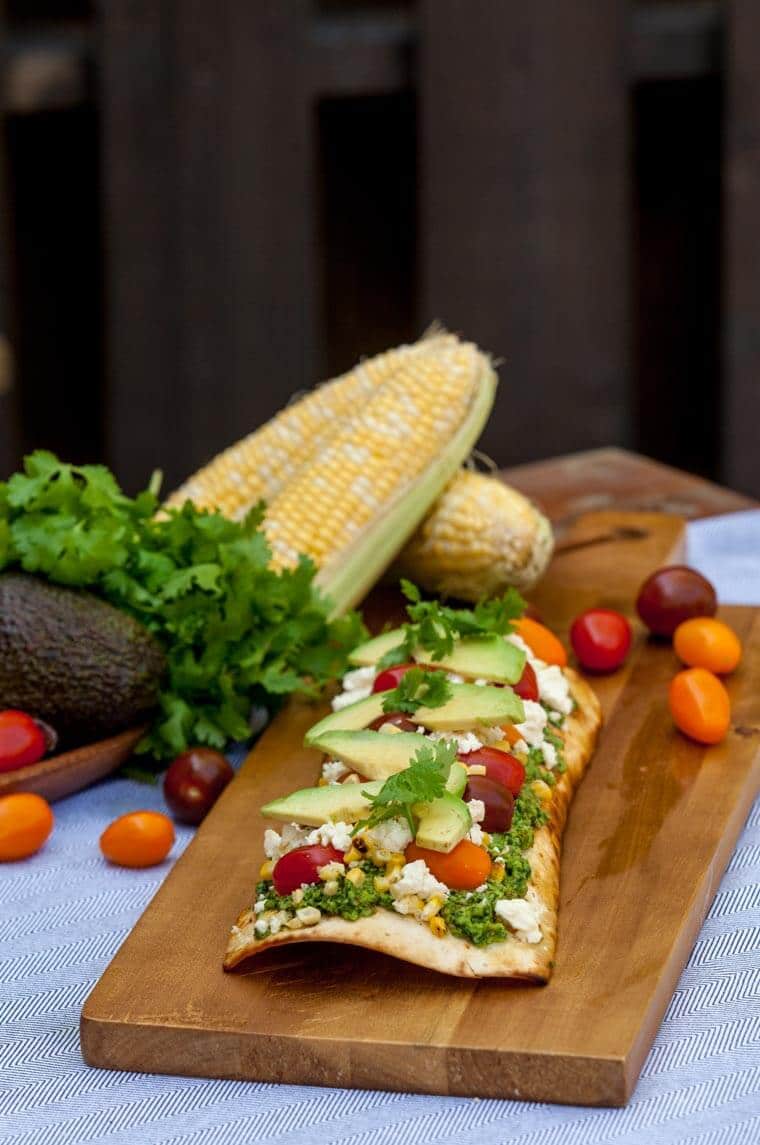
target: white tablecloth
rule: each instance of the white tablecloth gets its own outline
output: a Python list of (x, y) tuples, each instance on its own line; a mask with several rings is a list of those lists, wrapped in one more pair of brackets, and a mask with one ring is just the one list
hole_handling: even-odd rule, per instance
[[(165, 876), (171, 863), (144, 872), (111, 868), (100, 857), (96, 842), (105, 824), (138, 804), (162, 809), (161, 789), (137, 787), (128, 780), (113, 780), (56, 804), (56, 830), (42, 853), (30, 862), (0, 866), (0, 1142), (27, 1145), (171, 1143), (214, 1145), (288, 1142), (375, 1145), (451, 1143), (455, 1145), (584, 1145), (693, 1142), (702, 1145), (746, 1145), (760, 1141), (760, 804), (755, 806), (666, 1015), (631, 1102), (625, 1110), (600, 1110), (521, 1103), (110, 1073), (85, 1067), (78, 1046), (78, 1017), (84, 999)], [(714, 580), (724, 601), (760, 604), (760, 511), (690, 525), (690, 560)], [(189, 841), (192, 831), (180, 828), (174, 858)]]

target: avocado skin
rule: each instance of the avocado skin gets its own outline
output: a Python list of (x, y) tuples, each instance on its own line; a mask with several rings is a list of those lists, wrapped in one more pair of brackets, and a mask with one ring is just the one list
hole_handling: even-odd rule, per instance
[(0, 709), (18, 708), (51, 724), (61, 737), (61, 746), (74, 746), (99, 739), (143, 722), (157, 703), (160, 682), (167, 666), (161, 645), (137, 620), (88, 592), (56, 586), (34, 576), (18, 573), (0, 574)]

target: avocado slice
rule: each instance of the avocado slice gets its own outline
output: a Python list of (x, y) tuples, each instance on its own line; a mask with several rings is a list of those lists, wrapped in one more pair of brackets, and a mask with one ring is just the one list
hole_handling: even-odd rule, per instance
[(340, 731), (352, 731), (366, 728), (372, 721), (383, 713), (383, 693), (377, 693), (328, 715), (311, 727), (305, 735), (305, 746), (314, 746), (316, 740), (329, 733)]
[(320, 826), (330, 821), (354, 822), (369, 814), (370, 803), (363, 793), (376, 796), (382, 786), (382, 780), (372, 782), (335, 784), (301, 789), (281, 798), (272, 801), (260, 809), (263, 816), (283, 822), (291, 822), (307, 826)]
[[(519, 681), (525, 665), (525, 652), (495, 633), (461, 638), (455, 642), (452, 651), (439, 660), (431, 661), (429, 652), (423, 649), (414, 650), (413, 659), (417, 662), (475, 678), (485, 678), (495, 682), (512, 684)], [(371, 666), (388, 652), (399, 645), (403, 639), (403, 629), (398, 628), (382, 634), (354, 649), (349, 658), (350, 662), (358, 666)]]
[(372, 730), (346, 730), (328, 733), (311, 742), (312, 746), (354, 768), (369, 779), (385, 779), (409, 766), (415, 755), (428, 741), (419, 734), (404, 732), (388, 734)]
[(418, 818), (415, 842), (421, 847), (444, 853), (450, 852), (465, 836), (472, 826), (472, 821), (469, 809), (462, 799), (447, 790), (443, 795), (427, 804), (416, 804), (412, 811)]
[(500, 688), (470, 684), (452, 685), (452, 696), (444, 705), (434, 708), (419, 707), (411, 719), (434, 731), (461, 731), (480, 726), (492, 726), (507, 723), (522, 723), (525, 717), (522, 701), (508, 686)]
[(161, 645), (145, 627), (126, 613), (90, 593), (51, 584), (41, 578), (16, 572), (0, 574), (0, 708), (22, 709), (50, 724), (58, 733), (62, 747), (90, 742), (144, 722), (157, 705), (161, 680), (168, 666)]

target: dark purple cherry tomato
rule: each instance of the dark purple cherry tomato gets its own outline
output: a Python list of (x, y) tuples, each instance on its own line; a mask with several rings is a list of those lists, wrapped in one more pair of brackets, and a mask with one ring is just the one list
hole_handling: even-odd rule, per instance
[(623, 664), (630, 649), (632, 638), (631, 626), (628, 621), (622, 614), (610, 609), (589, 609), (574, 620), (570, 632), (570, 640), (577, 659), (583, 668), (595, 672), (612, 672)]
[(23, 711), (8, 709), (0, 712), (0, 772), (9, 772), (36, 763), (46, 754), (47, 744), (44, 732), (35, 719)]
[(368, 726), (368, 730), (378, 730), (385, 724), (389, 723), (406, 732), (417, 732), (417, 725), (404, 713), (400, 711), (384, 713), (373, 720)]
[(717, 610), (717, 596), (713, 585), (697, 571), (686, 566), (668, 566), (658, 570), (645, 581), (638, 594), (636, 606), (640, 618), (653, 634), (670, 638), (679, 625), (686, 620), (696, 617), (713, 617)]
[(377, 693), (395, 689), (407, 671), (418, 666), (413, 663), (407, 663), (391, 667), (380, 672), (375, 679), (372, 690), (373, 693)]
[(463, 798), (467, 801), (472, 799), (482, 801), (485, 806), (485, 817), (480, 826), (487, 832), (507, 832), (511, 825), (514, 809), (514, 799), (510, 790), (502, 783), (487, 776), (469, 775)]
[[(486, 770), (485, 776), (505, 786), (516, 799), (525, 780), (525, 767), (514, 755), (493, 747), (483, 747), (469, 753), (459, 753), (458, 757), (466, 766), (477, 765), (484, 766)], [(471, 775), (470, 782), (479, 777)]]
[(535, 672), (530, 664), (526, 662), (520, 679), (517, 683), (513, 685), (513, 690), (524, 700), (528, 700), (538, 702), (539, 698), (539, 692), (537, 680)]
[(166, 772), (163, 785), (165, 799), (175, 818), (181, 822), (195, 825), (201, 822), (223, 790), (233, 777), (234, 772), (226, 758), (218, 751), (205, 747), (195, 747), (177, 756)]
[(319, 883), (319, 870), (331, 862), (343, 862), (344, 854), (331, 846), (309, 845), (300, 847), (288, 852), (279, 859), (273, 869), (273, 883), (278, 894), (287, 896), (303, 884)]

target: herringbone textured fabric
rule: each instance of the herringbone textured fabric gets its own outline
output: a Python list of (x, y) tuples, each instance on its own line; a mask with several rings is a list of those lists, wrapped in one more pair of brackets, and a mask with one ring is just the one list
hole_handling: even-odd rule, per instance
[[(760, 1141), (760, 802), (754, 809), (666, 1015), (632, 1101), (624, 1110), (599, 1110), (484, 1100), (456, 1099), (111, 1073), (86, 1068), (79, 1052), (78, 1019), (83, 1000), (168, 871), (169, 864), (145, 872), (110, 868), (100, 858), (96, 843), (105, 823), (136, 806), (162, 808), (161, 791), (116, 779), (56, 805), (57, 828), (47, 846), (33, 862), (0, 866), (0, 1142), (22, 1145), (159, 1145), (267, 1145), (286, 1141), (314, 1145), (506, 1145), (629, 1145), (692, 1142), (696, 1145), (749, 1145)], [(174, 858), (191, 837), (190, 829), (180, 829)]]

